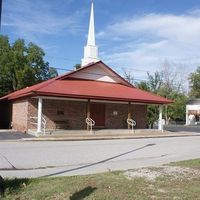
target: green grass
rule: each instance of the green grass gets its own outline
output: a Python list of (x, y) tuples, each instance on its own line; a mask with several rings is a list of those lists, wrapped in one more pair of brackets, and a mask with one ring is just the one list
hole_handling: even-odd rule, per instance
[[(143, 178), (135, 178), (130, 180), (125, 177), (122, 171), (118, 171), (114, 172), (110, 172), (93, 175), (81, 176), (65, 177), (47, 178), (25, 179), (16, 179), (12, 180), (8, 179), (5, 182), (6, 191), (3, 199), (8, 200), (65, 200), (69, 199), (70, 200), (127, 200), (168, 199), (187, 199), (196, 200), (200, 199), (200, 177), (195, 176), (193, 177), (182, 177), (173, 179), (172, 177), (162, 175), (153, 181), (149, 181)], [(200, 171), (200, 159), (185, 161), (174, 163), (170, 163), (170, 165), (190, 167)]]
[(200, 159), (193, 159), (191, 160), (187, 160), (176, 162), (171, 162), (170, 165), (173, 166), (187, 167), (191, 168), (198, 169), (200, 170)]

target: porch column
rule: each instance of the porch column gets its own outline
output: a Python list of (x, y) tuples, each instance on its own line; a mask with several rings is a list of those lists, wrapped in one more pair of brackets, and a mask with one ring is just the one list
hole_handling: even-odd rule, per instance
[(38, 108), (37, 123), (37, 133), (41, 133), (42, 131), (42, 99), (40, 96), (38, 99)]
[[(127, 119), (131, 119), (131, 102), (128, 102), (128, 114)], [(131, 127), (129, 123), (128, 125), (128, 129), (131, 129)]]
[(186, 105), (186, 125), (189, 125), (189, 120), (188, 111), (188, 107)]
[(159, 115), (158, 126), (158, 130), (163, 131), (163, 126), (162, 119), (163, 109), (163, 105), (160, 105), (159, 108)]
[[(90, 118), (90, 99), (88, 99), (87, 104), (87, 112), (86, 117), (89, 118)], [(89, 125), (87, 123), (87, 129), (89, 132), (90, 128)]]

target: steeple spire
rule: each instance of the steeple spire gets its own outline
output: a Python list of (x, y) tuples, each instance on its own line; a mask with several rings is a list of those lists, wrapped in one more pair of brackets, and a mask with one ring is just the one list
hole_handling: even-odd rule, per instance
[(94, 19), (94, 10), (93, 1), (91, 7), (90, 20), (89, 27), (88, 36), (87, 45), (90, 45), (95, 46), (95, 34)]
[(81, 65), (82, 67), (90, 63), (99, 61), (98, 54), (98, 48), (95, 43), (95, 34), (94, 17), (94, 8), (93, 3), (92, 1), (91, 8), (90, 19), (88, 35), (87, 44), (84, 48), (84, 58), (82, 59), (82, 63)]

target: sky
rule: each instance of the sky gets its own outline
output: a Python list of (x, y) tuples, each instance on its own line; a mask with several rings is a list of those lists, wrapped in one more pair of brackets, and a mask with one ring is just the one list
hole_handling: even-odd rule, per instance
[[(168, 67), (177, 72), (180, 76), (186, 76), (193, 71), (200, 65), (200, 0), (99, 0), (94, 0), (96, 43), (99, 48), (99, 57), (103, 61), (118, 73), (123, 74), (123, 70), (130, 72), (134, 76), (135, 80), (145, 80), (147, 72), (152, 73), (160, 70), (164, 67)], [(59, 70), (60, 74), (72, 69), (75, 64), (80, 63), (83, 56), (83, 48), (86, 43), (89, 21), (91, 0), (3, 0), (2, 27), (1, 34), (9, 36), (11, 43), (20, 38), (25, 39), (26, 43), (32, 42), (43, 48), (46, 54), (45, 60), (49, 62), (51, 67), (62, 68), (66, 70)]]

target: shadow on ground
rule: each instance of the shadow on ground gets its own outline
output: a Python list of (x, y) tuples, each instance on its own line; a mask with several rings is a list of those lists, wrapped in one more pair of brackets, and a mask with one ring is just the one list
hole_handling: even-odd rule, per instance
[(86, 197), (87, 197), (94, 192), (94, 191), (98, 188), (89, 186), (77, 192), (75, 192), (71, 197), (70, 195), (70, 200), (82, 200)]
[(148, 144), (146, 145), (145, 145), (141, 147), (125, 152), (106, 159), (93, 163), (92, 163), (82, 166), (70, 169), (58, 172), (43, 176), (41, 177), (46, 177), (58, 175), (69, 172), (74, 171), (75, 171), (86, 168), (97, 165), (107, 162), (116, 158), (121, 157), (128, 154), (135, 152), (148, 147), (156, 145), (157, 144)]
[(3, 179), (0, 175), (0, 199), (5, 196), (5, 192), (8, 193), (15, 193), (20, 191), (20, 189), (24, 188), (29, 184), (31, 180), (26, 178), (20, 179)]

